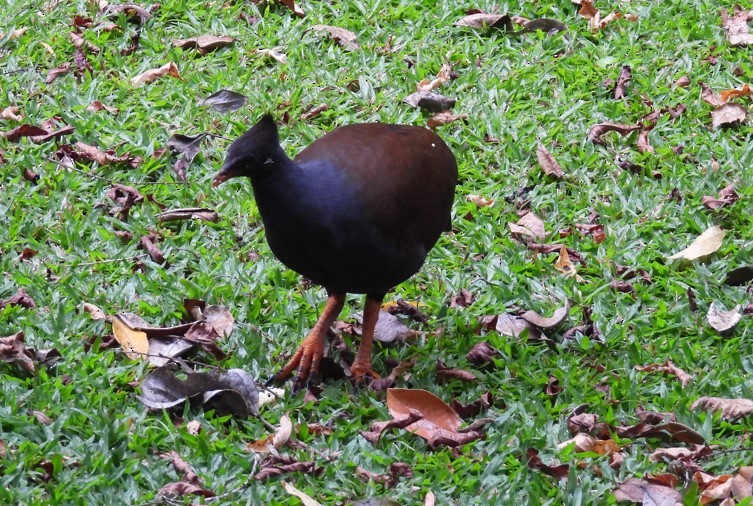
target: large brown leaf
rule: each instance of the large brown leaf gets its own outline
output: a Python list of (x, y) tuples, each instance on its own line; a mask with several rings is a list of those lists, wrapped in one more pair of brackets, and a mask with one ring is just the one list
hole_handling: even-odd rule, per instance
[(406, 427), (407, 430), (414, 432), (428, 441), (432, 441), (440, 436), (452, 437), (458, 430), (462, 423), (462, 419), (449, 405), (433, 394), (425, 390), (419, 389), (388, 389), (386, 402), (391, 415), (395, 418), (403, 418), (410, 415), (411, 411), (419, 412), (423, 418)]

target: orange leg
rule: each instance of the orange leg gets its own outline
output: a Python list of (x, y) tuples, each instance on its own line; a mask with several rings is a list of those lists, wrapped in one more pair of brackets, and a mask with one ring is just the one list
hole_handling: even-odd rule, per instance
[(297, 367), (298, 373), (294, 385), (295, 389), (305, 387), (310, 375), (318, 373), (320, 363), (324, 350), (324, 342), (326, 333), (342, 310), (345, 300), (345, 293), (330, 293), (323, 311), (317, 322), (305, 338), (293, 356), (281, 370), (273, 377), (271, 381), (287, 379)]
[(355, 359), (351, 367), (352, 379), (356, 382), (362, 382), (367, 378), (378, 379), (381, 377), (372, 369), (371, 360), (373, 336), (384, 294), (367, 294), (364, 304), (362, 336), (360, 345)]

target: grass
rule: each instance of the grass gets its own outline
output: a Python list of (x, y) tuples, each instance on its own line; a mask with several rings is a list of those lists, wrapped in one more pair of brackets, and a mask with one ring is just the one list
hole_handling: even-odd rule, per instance
[[(256, 465), (243, 446), (268, 432), (258, 421), (221, 418), (211, 413), (185, 411), (180, 424), (168, 415), (145, 413), (131, 383), (144, 378), (149, 369), (116, 352), (83, 346), (111, 331), (81, 312), (81, 302), (91, 302), (110, 312), (133, 311), (157, 326), (178, 323), (184, 297), (228, 305), (239, 324), (222, 348), (232, 353), (220, 366), (241, 368), (262, 379), (278, 368), (316, 318), (325, 292), (306, 285), (271, 256), (249, 185), (237, 182), (209, 188), (229, 143), (266, 111), (291, 117), (280, 133), (290, 155), (335, 126), (369, 120), (424, 125), (429, 116), (400, 102), (422, 78), (432, 78), (446, 60), (460, 76), (437, 91), (459, 100), (454, 109), (469, 118), (438, 130), (458, 157), (461, 178), (454, 209), (454, 232), (442, 238), (422, 271), (388, 297), (422, 302), (441, 338), (428, 335), (412, 343), (376, 346), (375, 366), (386, 371), (385, 359), (417, 359), (408, 385), (469, 403), (489, 390), (494, 396), (486, 438), (456, 451), (430, 450), (423, 441), (403, 431), (387, 434), (376, 447), (358, 435), (374, 421), (389, 418), (383, 399), (340, 382), (327, 383), (318, 404), (305, 404), (300, 394), (261, 411), (272, 425), (286, 412), (299, 425), (322, 420), (335, 428), (331, 436), (297, 435), (322, 455), (339, 455), (332, 463), (304, 449), (283, 452), (324, 467), (320, 475), (292, 474), (282, 477), (326, 505), (385, 495), (403, 504), (421, 504), (430, 489), (440, 504), (612, 504), (617, 482), (669, 470), (667, 465), (648, 461), (657, 440), (625, 441), (623, 467), (613, 470), (607, 457), (556, 449), (569, 436), (565, 418), (581, 403), (610, 424), (631, 425), (638, 407), (671, 413), (723, 450), (744, 450), (753, 425), (747, 417), (733, 423), (689, 408), (699, 396), (750, 397), (753, 385), (749, 318), (745, 317), (730, 336), (719, 337), (704, 321), (712, 300), (728, 308), (751, 301), (745, 288), (721, 284), (729, 269), (751, 263), (751, 126), (710, 130), (710, 106), (700, 99), (699, 81), (718, 91), (742, 86), (751, 72), (751, 52), (726, 43), (717, 4), (705, 1), (597, 3), (603, 14), (617, 8), (639, 16), (637, 21), (620, 20), (593, 34), (568, 0), (501, 4), (352, 0), (301, 3), (308, 16), (302, 20), (280, 5), (260, 10), (248, 2), (165, 1), (143, 28), (137, 52), (121, 57), (137, 27), (122, 16), (115, 18), (119, 31), (84, 30), (84, 38), (102, 50), (87, 56), (94, 72), (69, 73), (46, 85), (47, 71), (73, 59), (71, 19), (77, 14), (105, 22), (91, 2), (7, 4), (0, 42), (0, 108), (15, 105), (31, 125), (57, 115), (76, 132), (57, 143), (78, 141), (144, 158), (138, 169), (82, 163), (69, 171), (55, 162), (56, 142), (0, 141), (5, 163), (0, 166), (0, 299), (23, 287), (38, 304), (35, 310), (11, 305), (0, 311), (0, 337), (23, 330), (30, 348), (56, 348), (63, 356), (55, 368), (27, 377), (13, 364), (0, 364), (0, 442), (0, 502), (11, 504), (157, 503), (156, 491), (181, 477), (158, 455), (175, 449), (224, 504), (292, 504), (277, 480), (247, 482)], [(567, 326), (582, 324), (581, 308), (590, 307), (603, 340), (573, 339), (551, 348), (476, 329), (481, 319), (514, 306), (549, 314), (567, 297), (577, 302)], [(535, 255), (512, 238), (506, 223), (518, 220), (514, 194), (526, 186), (531, 209), (544, 220), (550, 241), (564, 243), (584, 255), (581, 283), (553, 269), (554, 255)], [(470, 8), (560, 19), (570, 27), (566, 34), (510, 36), (501, 31), (473, 30), (452, 26)], [(222, 221), (158, 224), (156, 202), (136, 204), (125, 222), (107, 213), (114, 205), (105, 195), (113, 182), (132, 186), (168, 208), (206, 206), (219, 211)], [(688, 108), (678, 119), (661, 118), (649, 137), (656, 152), (640, 154), (635, 147), (635, 136), (608, 135), (606, 148), (585, 139), (589, 127), (600, 122), (634, 123), (653, 109), (680, 104)], [(151, 157), (173, 133), (194, 134), (215, 133), (187, 171), (188, 183), (178, 183), (171, 168), (176, 156)], [(681, 268), (664, 260), (714, 223), (728, 230), (723, 248), (708, 261)], [(172, 47), (171, 40), (206, 34), (237, 37), (234, 45), (203, 56)], [(197, 105), (203, 98), (224, 87), (249, 95), (247, 106), (225, 116)], [(415, 471), (391, 489), (355, 476), (357, 465), (381, 474), (394, 462), (407, 462)], [(715, 454), (700, 464), (710, 474), (730, 473), (750, 461), (750, 450)], [(650, 272), (654, 283), (635, 282), (634, 294), (612, 291), (616, 263)], [(349, 52), (309, 28), (319, 22), (357, 32), (361, 50)], [(487, 340), (501, 352), (494, 368), (475, 370), (464, 356), (478, 340)], [(547, 180), (536, 163), (535, 148), (540, 139), (569, 174), (562, 182)], [(477, 372), (477, 383), (436, 385), (435, 360)], [(558, 481), (526, 466), (526, 449), (533, 447), (546, 463), (571, 463), (569, 478)], [(695, 376), (685, 389), (672, 377), (638, 372), (633, 367), (668, 360)], [(559, 231), (585, 221), (594, 210), (607, 231), (604, 243), (576, 233), (560, 240)], [(712, 213), (701, 205), (701, 196), (714, 194), (731, 182), (741, 197), (737, 204)], [(173, 60), (182, 75), (134, 88), (128, 79)], [(616, 79), (623, 64), (633, 68), (627, 99), (615, 100), (604, 80)], [(155, 265), (136, 245), (152, 229), (169, 264)], [(277, 47), (288, 55), (286, 66), (261, 58), (254, 50)], [(449, 308), (449, 301), (463, 288), (476, 296), (469, 308)], [(300, 120), (301, 113), (322, 103), (330, 108), (309, 122)], [(119, 109), (119, 114), (86, 110), (94, 99)], [(474, 193), (497, 201), (480, 209), (465, 199)], [(620, 158), (643, 166), (642, 175), (618, 169)], [(557, 378), (562, 391), (554, 398), (544, 392), (551, 375)], [(204, 431), (194, 437), (184, 428), (188, 420), (199, 420)], [(42, 176), (35, 186), (21, 177), (26, 167)], [(27, 261), (16, 260), (26, 246), (40, 253)], [(694, 291), (700, 311), (691, 311), (686, 291)], [(41, 424), (31, 410), (44, 411), (53, 423)], [(684, 74), (693, 81), (688, 88), (672, 86)], [(342, 317), (361, 311), (353, 297)], [(6, 35), (22, 26), (30, 29), (14, 40)], [(120, 241), (117, 230), (132, 232), (134, 240)], [(2, 132), (17, 126), (13, 120), (0, 120)], [(251, 25), (240, 14), (258, 16)], [(676, 188), (681, 200), (667, 198)]]

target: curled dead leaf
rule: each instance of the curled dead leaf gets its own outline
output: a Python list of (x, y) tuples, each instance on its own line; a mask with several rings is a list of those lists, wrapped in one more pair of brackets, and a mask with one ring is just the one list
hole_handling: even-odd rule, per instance
[(149, 349), (149, 344), (146, 332), (135, 330), (123, 319), (122, 314), (116, 314), (111, 317), (111, 321), (113, 329), (113, 333), (116, 339), (121, 346), (128, 357), (135, 360), (145, 359)]
[(339, 45), (348, 51), (353, 51), (360, 48), (359, 44), (356, 42), (357, 38), (356, 34), (349, 30), (338, 27), (320, 24), (316, 24), (309, 29), (319, 32), (325, 32)]
[(557, 180), (565, 178), (565, 173), (560, 165), (553, 156), (540, 141), (537, 145), (536, 154), (538, 162), (545, 174)]
[(741, 306), (737, 305), (731, 310), (727, 310), (715, 301), (710, 304), (707, 316), (707, 320), (710, 326), (719, 333), (726, 333), (733, 329), (741, 319), (742, 317), (739, 311)]
[(690, 261), (707, 257), (717, 251), (721, 246), (726, 232), (718, 226), (712, 226), (706, 230), (691, 243), (691, 245), (677, 253), (666, 258), (672, 260), (681, 259)]
[(607, 145), (603, 137), (607, 132), (618, 132), (622, 137), (641, 128), (641, 125), (630, 125), (611, 123), (603, 123), (592, 126), (588, 133), (588, 139), (595, 144), (602, 145)]
[(166, 76), (181, 79), (181, 77), (177, 66), (172, 60), (159, 68), (148, 70), (130, 79), (130, 81), (133, 85), (149, 83)]
[(692, 403), (691, 408), (694, 410), (699, 409), (705, 411), (719, 411), (725, 419), (732, 421), (745, 417), (753, 412), (753, 400), (740, 398), (701, 397)]
[(561, 325), (567, 318), (571, 305), (570, 301), (568, 300), (563, 307), (556, 309), (551, 317), (545, 317), (541, 316), (533, 310), (529, 310), (522, 314), (521, 317), (532, 324), (545, 329), (550, 329)]

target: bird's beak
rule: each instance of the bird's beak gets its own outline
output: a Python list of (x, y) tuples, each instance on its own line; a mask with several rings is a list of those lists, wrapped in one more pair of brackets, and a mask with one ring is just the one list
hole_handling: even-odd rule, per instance
[(216, 187), (229, 179), (240, 175), (238, 170), (234, 169), (232, 165), (225, 164), (217, 174), (214, 178), (212, 182), (212, 187)]

